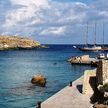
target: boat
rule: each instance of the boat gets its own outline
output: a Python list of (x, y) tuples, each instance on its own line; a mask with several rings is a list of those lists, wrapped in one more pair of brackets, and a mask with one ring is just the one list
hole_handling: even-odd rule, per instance
[(100, 53), (97, 57), (99, 59), (106, 59), (106, 57), (104, 53)]
[(108, 51), (108, 47), (105, 47), (104, 44), (104, 23), (103, 26), (103, 46), (100, 46), (96, 44), (96, 22), (95, 25), (95, 36), (94, 45), (90, 47), (89, 45), (88, 47), (88, 22), (87, 24), (87, 28), (86, 39), (86, 43), (85, 47), (80, 47), (79, 50), (84, 51)]
[(104, 53), (100, 53), (97, 57), (97, 59), (103, 59), (108, 60), (108, 53), (105, 55)]
[(82, 51), (108, 51), (108, 48), (106, 47), (96, 46), (92, 46), (94, 47), (88, 47), (78, 48)]

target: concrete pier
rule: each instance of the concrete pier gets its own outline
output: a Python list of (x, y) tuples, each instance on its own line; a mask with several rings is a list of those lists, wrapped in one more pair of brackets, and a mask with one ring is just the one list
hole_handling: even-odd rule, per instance
[(63, 89), (48, 99), (42, 103), (41, 107), (44, 108), (92, 108), (93, 105), (90, 103), (90, 97), (93, 95), (91, 94), (88, 95), (88, 94), (83, 95), (85, 94), (82, 94), (82, 88), (83, 80), (83, 76), (77, 80), (73, 82), (72, 87), (70, 87), (68, 86)]

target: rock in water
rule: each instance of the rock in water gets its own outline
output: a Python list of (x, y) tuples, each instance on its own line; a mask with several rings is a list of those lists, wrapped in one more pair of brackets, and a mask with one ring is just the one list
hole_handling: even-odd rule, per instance
[(31, 83), (36, 85), (37, 86), (45, 87), (46, 85), (46, 78), (42, 75), (36, 75), (32, 77)]

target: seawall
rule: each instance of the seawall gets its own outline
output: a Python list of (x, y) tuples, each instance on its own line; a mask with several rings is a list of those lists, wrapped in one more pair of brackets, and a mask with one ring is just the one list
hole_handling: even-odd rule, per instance
[(87, 93), (86, 95), (82, 94), (82, 88), (83, 80), (83, 76), (81, 77), (75, 81), (73, 82), (72, 87), (70, 87), (68, 86), (63, 89), (48, 99), (41, 104), (41, 108), (92, 108), (93, 105), (90, 103), (90, 97), (93, 95), (91, 94), (88, 95)]

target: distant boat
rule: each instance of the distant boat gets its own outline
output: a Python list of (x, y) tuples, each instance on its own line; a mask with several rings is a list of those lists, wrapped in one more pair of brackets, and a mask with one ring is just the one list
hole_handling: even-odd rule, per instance
[(78, 47), (74, 45), (73, 48), (77, 48)]
[(104, 53), (100, 53), (97, 57), (99, 59), (105, 59), (106, 57)]
[(108, 47), (104, 47), (104, 23), (103, 26), (103, 46), (96, 45), (96, 26), (97, 26), (95, 22), (95, 34), (94, 45), (92, 47), (88, 46), (88, 24), (87, 22), (87, 27), (86, 40), (86, 45), (87, 46), (78, 48), (82, 51), (108, 51)]

